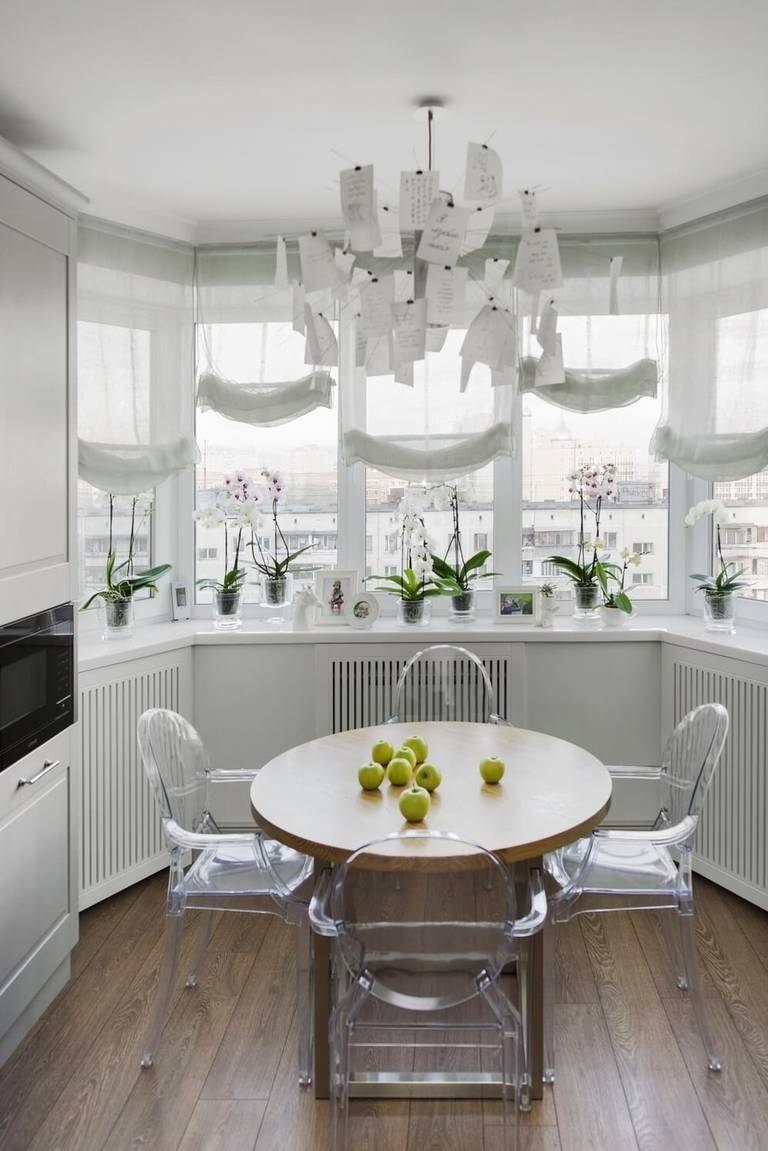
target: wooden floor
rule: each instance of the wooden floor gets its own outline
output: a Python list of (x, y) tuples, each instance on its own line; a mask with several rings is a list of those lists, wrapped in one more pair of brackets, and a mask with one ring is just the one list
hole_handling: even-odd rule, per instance
[[(156, 876), (83, 914), (72, 980), (0, 1073), (0, 1149), (11, 1151), (322, 1151), (328, 1146), (328, 1108), (296, 1083), (296, 1034), (291, 931), (272, 917), (230, 915), (219, 918), (211, 943), (207, 971), (197, 991), (179, 989), (154, 1069), (142, 1071), (138, 1064), (140, 1042), (154, 994), (160, 958), (165, 876)], [(699, 940), (711, 1016), (726, 1065), (720, 1077), (709, 1074), (688, 1003), (673, 985), (655, 914), (580, 917), (562, 931), (557, 1008), (558, 1082), (525, 1120), (524, 1151), (768, 1151), (768, 915), (701, 879), (697, 885)], [(501, 1151), (498, 1104), (395, 1102), (356, 1104), (366, 1120), (358, 1151)]]

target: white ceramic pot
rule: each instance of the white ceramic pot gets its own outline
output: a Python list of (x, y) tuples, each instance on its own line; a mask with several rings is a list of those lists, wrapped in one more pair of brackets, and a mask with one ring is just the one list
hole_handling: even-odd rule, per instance
[(619, 609), (602, 605), (599, 610), (601, 619), (604, 625), (611, 628), (623, 628), (631, 617), (631, 615)]

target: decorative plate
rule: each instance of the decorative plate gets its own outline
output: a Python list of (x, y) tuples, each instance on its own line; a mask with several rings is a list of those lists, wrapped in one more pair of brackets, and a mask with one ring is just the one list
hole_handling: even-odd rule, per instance
[(354, 628), (363, 629), (370, 628), (378, 617), (380, 612), (378, 601), (372, 594), (364, 593), (358, 593), (353, 596), (346, 621)]

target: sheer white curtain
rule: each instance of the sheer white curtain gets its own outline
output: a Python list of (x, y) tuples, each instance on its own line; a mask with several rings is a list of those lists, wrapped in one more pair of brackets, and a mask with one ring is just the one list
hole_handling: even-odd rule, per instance
[(197, 454), (193, 436), (193, 406), (191, 394), (194, 357), (193, 303), (192, 298), (194, 259), (192, 248), (94, 223), (80, 227), (78, 241), (78, 389), (79, 471), (82, 478), (98, 488), (117, 494), (136, 494), (152, 488), (170, 476), (194, 464)]
[(653, 441), (657, 455), (704, 479), (740, 479), (768, 467), (768, 202), (758, 202), (670, 231), (661, 238), (665, 306), (669, 312), (670, 347), (668, 404)]

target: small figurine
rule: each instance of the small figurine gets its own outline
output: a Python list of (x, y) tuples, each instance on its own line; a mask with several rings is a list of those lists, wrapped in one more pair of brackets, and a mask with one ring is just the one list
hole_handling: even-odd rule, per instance
[(539, 589), (540, 595), (540, 600), (539, 615), (537, 621), (537, 626), (544, 628), (552, 628), (554, 616), (560, 611), (559, 606), (555, 602), (555, 586), (549, 583), (543, 583)]
[(292, 625), (293, 631), (301, 631), (310, 630), (314, 623), (314, 612), (316, 607), (320, 607), (321, 603), (312, 586), (307, 585), (296, 592), (293, 599), (294, 607)]

